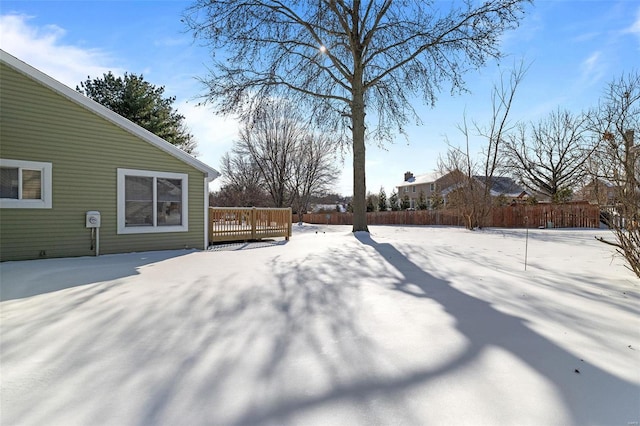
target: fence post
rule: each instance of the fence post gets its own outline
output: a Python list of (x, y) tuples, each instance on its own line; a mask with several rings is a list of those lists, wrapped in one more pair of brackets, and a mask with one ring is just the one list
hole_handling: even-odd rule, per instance
[(251, 210), (250, 216), (251, 228), (251, 239), (254, 240), (256, 239), (256, 209), (254, 206)]
[(213, 240), (213, 230), (214, 224), (213, 211), (212, 207), (208, 207), (208, 227), (207, 231), (208, 241), (208, 245), (210, 245)]

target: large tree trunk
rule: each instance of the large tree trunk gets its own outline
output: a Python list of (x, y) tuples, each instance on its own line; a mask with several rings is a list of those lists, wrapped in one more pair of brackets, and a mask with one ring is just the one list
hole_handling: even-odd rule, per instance
[(353, 155), (353, 198), (352, 202), (353, 212), (353, 232), (362, 231), (368, 232), (366, 213), (366, 189), (365, 166), (365, 110), (362, 80), (356, 73), (353, 85), (353, 99), (351, 109), (352, 117)]

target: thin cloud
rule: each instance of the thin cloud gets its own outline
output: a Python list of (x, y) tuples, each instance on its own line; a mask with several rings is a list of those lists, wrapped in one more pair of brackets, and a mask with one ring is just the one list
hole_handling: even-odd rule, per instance
[(154, 43), (155, 46), (165, 47), (182, 46), (187, 46), (189, 43), (189, 39), (182, 37), (166, 37), (156, 40)]
[(65, 84), (73, 88), (89, 76), (97, 77), (110, 70), (117, 74), (124, 73), (121, 68), (106, 65), (114, 62), (112, 57), (108, 53), (96, 48), (82, 48), (64, 43), (66, 31), (57, 25), (48, 25), (40, 27), (34, 26), (28, 22), (34, 18), (23, 14), (0, 15), (0, 48)]
[(599, 60), (601, 56), (601, 52), (599, 51), (595, 51), (597, 52), (594, 52), (582, 63), (583, 73), (588, 74), (592, 72), (593, 70), (597, 68)]
[[(233, 141), (237, 139), (240, 128), (239, 122), (231, 117), (226, 117), (215, 114), (213, 110), (209, 107), (192, 101), (178, 101), (175, 105), (176, 110), (185, 117), (184, 122), (190, 133), (194, 136), (197, 143), (196, 152), (196, 157), (201, 161), (219, 170), (221, 156), (226, 152), (230, 151), (233, 145)], [(219, 190), (223, 180), (217, 179), (210, 184), (209, 189), (214, 191)]]
[[(107, 52), (98, 48), (88, 48), (76, 46), (65, 42), (66, 30), (56, 25), (36, 26), (30, 23), (33, 17), (21, 14), (0, 14), (0, 48), (73, 89), (88, 77), (100, 77), (109, 70), (118, 75), (124, 74), (125, 69), (113, 66), (117, 61)], [(181, 102), (175, 106), (179, 113), (185, 116), (185, 122), (198, 142), (197, 152), (200, 160), (216, 167), (221, 154), (231, 146), (231, 142), (238, 134), (238, 125), (236, 121), (216, 116), (209, 109), (187, 102)], [(151, 69), (146, 68), (144, 74), (151, 74)], [(153, 83), (163, 85), (161, 81)]]
[(577, 43), (588, 42), (593, 41), (598, 39), (602, 35), (601, 32), (598, 32), (594, 31), (592, 32), (588, 32), (576, 35), (572, 39), (573, 42), (579, 42)]
[(240, 126), (237, 121), (229, 117), (224, 117), (217, 115), (208, 107), (191, 102), (184, 101), (176, 104), (176, 108), (179, 113), (185, 117), (185, 123), (195, 138), (198, 144), (196, 151), (198, 159), (214, 167), (219, 167), (218, 163), (222, 154), (231, 149), (233, 140), (237, 138)]
[(606, 66), (603, 61), (603, 56), (601, 51), (595, 51), (586, 59), (581, 64), (581, 75), (579, 82), (582, 87), (584, 85), (589, 86), (598, 82), (603, 78)]
[(632, 23), (630, 27), (627, 28), (625, 32), (628, 33), (636, 35), (638, 38), (639, 44), (640, 42), (640, 8), (639, 8), (636, 14), (636, 18), (634, 22)]

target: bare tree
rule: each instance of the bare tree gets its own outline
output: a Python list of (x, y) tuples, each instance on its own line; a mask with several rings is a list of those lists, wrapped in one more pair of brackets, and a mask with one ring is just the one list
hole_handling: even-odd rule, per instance
[(526, 187), (531, 190), (548, 196), (555, 202), (560, 202), (578, 183), (583, 181), (587, 171), (587, 163), (597, 144), (589, 142), (587, 128), (587, 115), (583, 114), (575, 115), (568, 111), (559, 108), (537, 123), (532, 123), (528, 126), (521, 123), (518, 127), (518, 131), (512, 134), (503, 145), (506, 169)]
[[(470, 69), (483, 66), (489, 58), (499, 58), (500, 35), (516, 26), (523, 13), (526, 0), (489, 0), (478, 3), (469, 0), (451, 3), (451, 10), (440, 10), (446, 3), (416, 0), (411, 2), (344, 0), (303, 0), (288, 2), (269, 0), (197, 0), (185, 13), (184, 20), (195, 36), (208, 42), (213, 51), (224, 50), (224, 54), (215, 61), (211, 76), (207, 78), (208, 98), (223, 113), (241, 113), (247, 106), (280, 96), (310, 107), (318, 125), (340, 129), (350, 143), (353, 155), (353, 231), (368, 231), (366, 220), (365, 140), (369, 136), (383, 141), (392, 139), (395, 128), (400, 131), (411, 118), (420, 121), (411, 104), (411, 94), (421, 94), (432, 106), (443, 83), (450, 82), (453, 92), (464, 88), (463, 74)], [(373, 111), (378, 123), (373, 124), (364, 119), (366, 111)]]
[(629, 268), (640, 278), (640, 163), (640, 144), (636, 145), (635, 140), (640, 132), (640, 74), (636, 71), (613, 80), (608, 86), (600, 102), (599, 106), (590, 112), (591, 127), (601, 139), (601, 143), (592, 163), (594, 177), (605, 179), (613, 184), (615, 191), (615, 206), (609, 213), (607, 221), (615, 236), (615, 242), (601, 237), (600, 240), (615, 246), (618, 252), (626, 258)]
[(271, 201), (269, 195), (261, 188), (255, 188), (238, 187), (234, 185), (223, 185), (220, 189), (211, 193), (209, 198), (210, 206), (219, 207), (252, 207), (256, 206), (267, 207), (271, 207)]
[(335, 151), (336, 143), (325, 135), (308, 134), (305, 138), (298, 143), (294, 154), (294, 162), (290, 190), (293, 196), (293, 202), (294, 208), (298, 213), (301, 222), (303, 213), (308, 211), (312, 196), (320, 196), (329, 191), (339, 176), (339, 171), (335, 164)]
[(302, 118), (298, 111), (294, 110), (288, 103), (280, 101), (273, 101), (268, 104), (264, 104), (247, 116), (243, 127), (240, 132), (239, 140), (234, 144), (233, 152), (240, 158), (245, 158), (257, 167), (260, 172), (261, 181), (267, 192), (271, 195), (274, 206), (280, 208), (286, 206), (290, 206), (293, 200), (289, 189), (293, 172), (297, 147), (306, 135), (306, 128), (301, 123)]
[(300, 213), (304, 213), (308, 208), (312, 196), (320, 195), (328, 190), (340, 174), (335, 165), (336, 142), (327, 134), (313, 134), (300, 113), (286, 101), (274, 101), (270, 105), (265, 104), (251, 115), (247, 117), (238, 139), (234, 144), (231, 155), (227, 154), (223, 158), (222, 170), (227, 179), (235, 183), (236, 187), (251, 188), (257, 185), (265, 190), (271, 198), (271, 204), (276, 207), (286, 207), (291, 206)]
[[(512, 67), (507, 80), (504, 74), (500, 76), (499, 84), (493, 87), (491, 98), (492, 114), (489, 124), (485, 127), (475, 123), (477, 134), (487, 140), (482, 152), (480, 166), (482, 174), (474, 180), (479, 181), (481, 194), (477, 207), (476, 222), (477, 226), (484, 226), (487, 218), (491, 211), (493, 205), (491, 191), (493, 184), (493, 179), (497, 172), (503, 165), (500, 157), (501, 149), (513, 128), (510, 119), (510, 115), (517, 90), (525, 76), (528, 69), (523, 60), (517, 66)], [(467, 173), (472, 173), (470, 168)]]
[(450, 146), (445, 157), (440, 156), (438, 160), (438, 170), (443, 176), (442, 188), (437, 188), (446, 192), (446, 204), (447, 208), (457, 209), (464, 219), (466, 228), (472, 230), (479, 226), (478, 221), (479, 213), (482, 208), (482, 191), (478, 182), (474, 177), (474, 171), (477, 167), (475, 162), (469, 154), (469, 145), (467, 141), (466, 150)]
[(465, 218), (466, 227), (471, 230), (484, 225), (493, 205), (491, 191), (494, 176), (502, 165), (500, 155), (505, 140), (513, 129), (512, 125), (509, 119), (516, 92), (526, 73), (527, 68), (522, 61), (519, 65), (510, 71), (508, 80), (502, 74), (499, 84), (494, 85), (491, 96), (492, 116), (488, 125), (484, 126), (474, 122), (475, 133), (486, 141), (479, 158), (475, 161), (470, 152), (470, 131), (465, 117), (458, 127), (465, 139), (465, 148), (450, 146), (446, 158), (439, 158), (439, 169), (442, 175), (449, 175), (447, 185), (454, 190), (448, 197), (454, 206), (459, 209)]
[(220, 189), (212, 194), (213, 205), (220, 206), (241, 206), (245, 207), (254, 206), (262, 206), (266, 207), (272, 205), (270, 197), (263, 187), (260, 169), (257, 166), (250, 158), (240, 155), (231, 155), (227, 153), (222, 157), (221, 164), (221, 168), (223, 184)]

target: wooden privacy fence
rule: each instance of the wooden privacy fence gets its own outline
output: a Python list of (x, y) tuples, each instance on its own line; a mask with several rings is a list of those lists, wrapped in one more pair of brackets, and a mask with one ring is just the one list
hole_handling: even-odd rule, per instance
[[(518, 227), (545, 227), (562, 228), (575, 227), (598, 228), (600, 211), (598, 206), (585, 203), (577, 204), (553, 204), (519, 205), (493, 208), (484, 226), (513, 228)], [(372, 212), (367, 213), (367, 223), (371, 225), (383, 225), (387, 224), (404, 225), (431, 225), (464, 226), (465, 222), (463, 217), (457, 209), (441, 210), (403, 211)], [(318, 224), (351, 225), (353, 215), (349, 213), (337, 213), (328, 213), (306, 214), (302, 217), (304, 222)]]
[(237, 241), (258, 240), (266, 238), (283, 237), (288, 240), (291, 235), (292, 215), (292, 208), (239, 208), (209, 207), (209, 242)]
[(496, 227), (541, 227), (564, 228), (598, 228), (600, 225), (600, 206), (586, 203), (572, 203), (570, 204), (557, 204), (520, 205), (503, 207), (493, 209), (490, 219), (491, 226)]
[[(422, 210), (418, 211), (403, 211), (371, 212), (367, 212), (367, 223), (370, 225), (443, 225), (456, 226), (465, 224), (462, 218), (457, 212), (450, 210)], [(319, 213), (313, 214), (303, 214), (303, 221), (307, 223), (318, 224), (345, 225), (353, 225), (353, 213), (335, 213), (323, 214)]]

